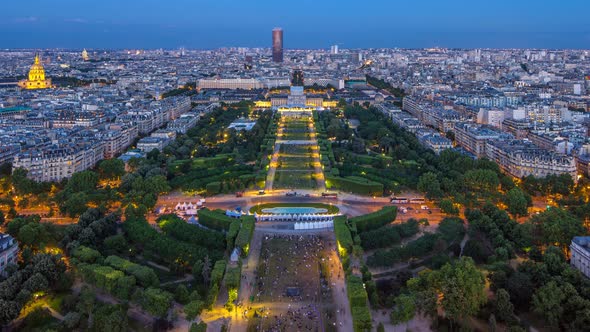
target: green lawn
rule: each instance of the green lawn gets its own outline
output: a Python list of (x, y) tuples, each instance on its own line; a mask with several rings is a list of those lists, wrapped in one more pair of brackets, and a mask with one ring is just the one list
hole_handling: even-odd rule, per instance
[(283, 132), (283, 137), (282, 135), (281, 139), (286, 140), (309, 140), (310, 138), (309, 132), (301, 132), (290, 131), (286, 132)]
[(327, 209), (327, 214), (334, 214), (340, 212), (337, 206), (327, 204), (319, 203), (266, 203), (264, 204), (260, 204), (255, 206), (250, 209), (250, 213), (262, 213), (263, 209), (279, 207), (307, 207), (320, 208)]
[(315, 173), (312, 171), (287, 171), (277, 170), (275, 174), (275, 180), (274, 178), (273, 188), (278, 189), (314, 189), (317, 183), (311, 176)]

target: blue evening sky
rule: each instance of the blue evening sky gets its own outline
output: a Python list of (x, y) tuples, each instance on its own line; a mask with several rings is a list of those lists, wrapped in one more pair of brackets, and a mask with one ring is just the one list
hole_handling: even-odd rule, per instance
[(443, 47), (486, 48), (573, 48), (590, 49), (590, 0), (363, 0), (359, 1), (343, 0), (154, 0), (2, 0), (0, 6), (0, 48), (176, 48), (180, 47), (205, 49), (229, 46), (270, 47), (272, 27), (279, 26), (284, 29), (284, 44), (286, 48), (327, 48), (332, 44), (338, 44), (343, 48), (367, 48), (390, 47), (415, 48), (439, 46)]

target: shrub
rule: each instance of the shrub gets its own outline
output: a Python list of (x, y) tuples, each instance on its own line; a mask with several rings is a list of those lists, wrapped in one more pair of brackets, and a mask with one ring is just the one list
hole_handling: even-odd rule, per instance
[(198, 211), (199, 223), (211, 229), (222, 231), (228, 231), (231, 223), (236, 219), (226, 216), (222, 211), (221, 213), (204, 208)]
[(346, 216), (338, 216), (334, 218), (333, 226), (334, 224), (334, 230), (336, 237), (338, 245), (338, 250), (341, 257), (346, 257), (348, 253), (352, 252), (353, 243), (353, 239), (349, 228), (347, 224), (347, 220)]
[(112, 255), (107, 257), (104, 262), (106, 264), (112, 267), (125, 272), (126, 274), (134, 276), (140, 284), (144, 287), (155, 287), (159, 286), (159, 280), (156, 274), (151, 268), (131, 262), (117, 256)]
[(351, 176), (343, 178), (335, 176), (327, 175), (326, 178), (326, 187), (329, 189), (337, 189), (342, 191), (355, 193), (359, 194), (372, 196), (374, 195), (381, 196), (383, 193), (383, 184), (376, 182), (360, 177), (355, 177)]
[(244, 216), (240, 219), (242, 220), (241, 227), (237, 235), (235, 242), (236, 247), (240, 248), (243, 256), (247, 256), (249, 251), (250, 242), (254, 231), (255, 225), (255, 220), (254, 216)]
[(79, 261), (85, 263), (101, 263), (102, 261), (102, 256), (99, 251), (82, 245), (80, 245), (80, 246), (76, 248), (73, 254), (74, 259), (75, 258)]
[(384, 206), (381, 210), (368, 214), (356, 217), (350, 219), (350, 222), (354, 223), (359, 233), (379, 228), (386, 225), (395, 220), (397, 212), (397, 208), (394, 206)]

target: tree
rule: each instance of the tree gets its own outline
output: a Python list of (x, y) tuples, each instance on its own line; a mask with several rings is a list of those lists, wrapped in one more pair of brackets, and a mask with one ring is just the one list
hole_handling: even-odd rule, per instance
[(166, 316), (172, 304), (173, 295), (167, 292), (160, 289), (154, 288), (147, 288), (143, 293), (140, 300), (141, 306), (148, 312), (153, 315), (157, 317), (162, 318)]
[(195, 300), (197, 301), (192, 301), (188, 303), (188, 304), (184, 306), (184, 311), (186, 315), (187, 320), (191, 321), (195, 319), (202, 311), (205, 307), (205, 303), (203, 301)]
[(443, 193), (440, 187), (440, 183), (436, 175), (431, 172), (427, 172), (420, 177), (418, 181), (417, 188), (421, 192), (425, 193), (426, 197), (430, 199), (440, 198), (443, 194)]
[(410, 295), (403, 294), (398, 296), (395, 300), (395, 305), (393, 310), (390, 315), (391, 320), (393, 324), (407, 323), (410, 320), (415, 316), (416, 309), (415, 300), (414, 296)]
[(21, 307), (17, 302), (13, 301), (9, 301), (2, 299), (0, 299), (0, 324), (4, 325), (10, 322), (17, 317), (20, 311)]
[(125, 332), (129, 330), (128, 326), (129, 328), (127, 313), (127, 309), (126, 305), (114, 305), (106, 304), (101, 306), (96, 310), (95, 315), (94, 326), (92, 326), (92, 331), (102, 331)]
[(111, 254), (121, 253), (125, 250), (128, 249), (128, 244), (126, 240), (125, 239), (124, 235), (120, 234), (110, 236), (104, 239), (103, 245), (107, 253), (108, 254), (113, 255)]
[(528, 202), (524, 192), (518, 188), (513, 188), (507, 192), (504, 198), (504, 203), (508, 206), (508, 211), (515, 217), (527, 215)]
[(82, 312), (88, 316), (87, 325), (89, 327), (93, 326), (93, 314), (96, 302), (96, 297), (94, 292), (88, 287), (84, 286), (80, 293), (79, 301), (77, 305), (78, 311)]
[(202, 277), (204, 282), (207, 287), (209, 284), (211, 273), (211, 264), (208, 254), (203, 260), (202, 273)]
[(497, 189), (500, 183), (497, 173), (491, 170), (487, 169), (476, 169), (467, 171), (464, 176), (464, 181), (468, 189), (475, 191), (485, 191), (489, 192)]
[(440, 207), (442, 212), (451, 215), (457, 215), (459, 214), (459, 210), (453, 203), (450, 199), (442, 199), (439, 204)]
[(4, 214), (1, 210), (0, 213), (0, 226), (1, 226), (5, 223), (6, 219)]
[(185, 304), (189, 302), (190, 300), (190, 295), (188, 290), (186, 286), (182, 284), (181, 284), (176, 288), (175, 293), (175, 300), (181, 304)]
[(494, 311), (496, 316), (500, 321), (507, 322), (512, 322), (514, 315), (514, 307), (510, 300), (510, 295), (505, 289), (501, 288), (496, 291), (496, 298), (494, 302)]
[(95, 190), (99, 179), (98, 174), (92, 171), (87, 170), (80, 172), (74, 173), (68, 181), (67, 186), (66, 184), (65, 190), (73, 193), (80, 192), (85, 192), (87, 193)]
[(87, 207), (88, 200), (88, 196), (83, 192), (78, 192), (71, 195), (64, 204), (64, 210), (71, 218), (78, 216), (86, 211)]
[[(485, 291), (485, 279), (483, 275), (476, 267), (473, 261), (470, 257), (464, 257), (452, 263), (447, 263), (439, 270), (422, 273), (418, 278), (414, 278), (408, 281), (408, 287), (416, 297), (416, 303), (421, 312), (431, 315), (436, 315), (436, 308), (439, 302), (447, 317), (452, 321), (457, 321), (469, 316), (475, 315), (487, 299)], [(439, 301), (439, 295), (443, 299)]]
[(117, 158), (113, 158), (109, 159), (106, 159), (100, 162), (98, 168), (100, 175), (100, 179), (114, 180), (119, 178), (125, 174), (125, 163), (121, 160)]
[(540, 315), (543, 315), (549, 324), (554, 327), (558, 327), (560, 321), (564, 312), (564, 308), (563, 304), (570, 294), (576, 291), (571, 284), (567, 283), (564, 286), (560, 287), (556, 281), (551, 281), (537, 290), (533, 296), (532, 301), (532, 307), (535, 312)]
[(575, 236), (582, 235), (586, 233), (585, 229), (583, 225), (583, 220), (577, 218), (568, 212), (560, 208), (552, 208), (534, 216), (531, 221), (535, 227), (535, 233), (541, 235), (537, 240), (546, 245), (558, 245), (564, 252), (569, 253), (569, 246), (573, 237)]
[(437, 231), (441, 234), (446, 242), (450, 244), (454, 241), (459, 241), (464, 237), (465, 231), (463, 220), (457, 217), (447, 217), (442, 220), (439, 224)]
[(439, 275), (440, 289), (443, 296), (441, 303), (448, 317), (455, 320), (468, 316), (475, 315), (481, 306), (486, 302), (485, 285), (485, 279), (483, 275), (477, 268), (471, 258), (463, 257), (453, 264), (447, 264), (441, 268)]

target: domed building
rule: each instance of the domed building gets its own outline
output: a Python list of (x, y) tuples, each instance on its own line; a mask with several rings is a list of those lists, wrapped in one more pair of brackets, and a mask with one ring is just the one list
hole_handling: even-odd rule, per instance
[(89, 61), (90, 59), (89, 55), (86, 49), (85, 48), (82, 52), (82, 57), (83, 61)]
[(40, 61), (38, 54), (35, 57), (34, 63), (29, 70), (28, 79), (23, 80), (19, 81), (18, 85), (22, 88), (30, 90), (37, 89), (43, 89), (52, 88), (51, 79), (46, 78), (44, 68)]

